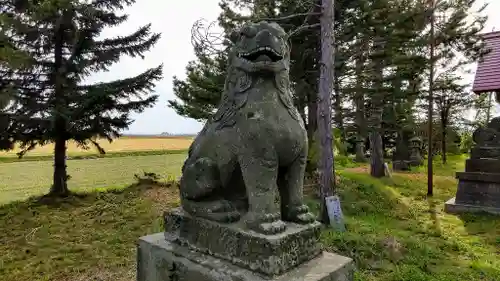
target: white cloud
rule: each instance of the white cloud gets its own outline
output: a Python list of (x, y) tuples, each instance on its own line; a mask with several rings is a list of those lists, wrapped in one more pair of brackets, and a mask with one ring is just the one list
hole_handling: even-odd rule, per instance
[[(209, 21), (216, 20), (220, 12), (218, 4), (219, 0), (174, 1), (170, 0), (142, 0), (125, 10), (130, 16), (128, 21), (119, 27), (108, 30), (103, 36), (111, 36), (130, 33), (140, 26), (151, 22), (153, 30), (162, 33), (162, 37), (159, 43), (147, 54), (145, 60), (125, 58), (114, 66), (106, 73), (100, 73), (93, 76), (91, 80), (108, 80), (126, 77), (137, 74), (146, 69), (164, 63), (164, 77), (155, 90), (161, 96), (155, 107), (147, 110), (141, 114), (132, 116), (135, 120), (128, 132), (150, 134), (165, 132), (176, 133), (187, 133), (198, 132), (201, 128), (201, 124), (193, 120), (178, 116), (174, 111), (167, 106), (167, 100), (174, 98), (172, 87), (172, 79), (174, 75), (184, 77), (185, 65), (195, 58), (191, 44), (191, 27), (196, 20), (203, 18)], [(494, 28), (500, 31), (500, 19), (496, 12), (500, 10), (500, 0), (479, 0), (477, 6), (490, 1), (486, 13), (490, 16), (485, 31), (490, 31)], [(468, 80), (474, 77), (463, 77)]]
[(172, 109), (167, 106), (167, 101), (175, 97), (172, 90), (172, 79), (174, 75), (184, 77), (185, 67), (188, 61), (195, 59), (191, 44), (191, 26), (197, 19), (204, 18), (210, 21), (216, 20), (220, 12), (218, 4), (219, 0), (175, 1), (141, 0), (126, 9), (125, 13), (129, 13), (129, 20), (120, 26), (105, 31), (103, 37), (129, 34), (134, 31), (140, 26), (151, 23), (153, 31), (163, 33), (160, 41), (146, 55), (145, 59), (135, 58), (124, 58), (107, 72), (94, 75), (89, 79), (103, 81), (127, 77), (138, 74), (147, 69), (164, 63), (164, 78), (157, 84), (156, 92), (160, 97), (154, 108), (150, 108), (141, 114), (136, 114), (131, 117), (135, 119), (129, 130), (130, 133), (145, 134), (152, 134), (164, 132), (177, 133), (192, 133), (201, 130), (201, 124), (193, 120), (178, 116)]

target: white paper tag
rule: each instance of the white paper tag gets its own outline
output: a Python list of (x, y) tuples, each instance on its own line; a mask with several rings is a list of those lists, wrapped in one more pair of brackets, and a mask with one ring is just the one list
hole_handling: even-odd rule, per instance
[(341, 231), (345, 231), (345, 227), (343, 215), (340, 202), (340, 198), (336, 195), (332, 196), (330, 196), (325, 198), (326, 202), (326, 205), (330, 223), (336, 230)]
[(386, 163), (384, 163), (384, 165), (385, 175), (389, 177), (392, 177), (391, 170), (390, 172), (389, 165)]

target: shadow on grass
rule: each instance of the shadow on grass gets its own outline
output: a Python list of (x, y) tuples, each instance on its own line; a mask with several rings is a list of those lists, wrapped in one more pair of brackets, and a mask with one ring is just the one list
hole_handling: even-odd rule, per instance
[(500, 216), (497, 216), (485, 213), (481, 213), (477, 214), (460, 214), (456, 216), (463, 222), (463, 225), (468, 234), (477, 238), (480, 239), (482, 243), (486, 243), (497, 249), (496, 252), (500, 256)]
[(442, 232), (441, 223), (439, 217), (438, 218), (439, 213), (436, 201), (431, 198), (430, 197), (427, 201), (429, 208), (430, 219), (433, 225), (433, 228), (435, 232), (438, 236), (442, 236)]
[(103, 192), (77, 193), (65, 198), (57, 198), (41, 197), (6, 205), (0, 207), (0, 258), (0, 274), (2, 280), (95, 280), (99, 276), (105, 275), (107, 280), (134, 281), (135, 245), (138, 238), (145, 235), (161, 231), (162, 225), (161, 215), (164, 210), (178, 205), (177, 189), (136, 184), (123, 189), (116, 189)]

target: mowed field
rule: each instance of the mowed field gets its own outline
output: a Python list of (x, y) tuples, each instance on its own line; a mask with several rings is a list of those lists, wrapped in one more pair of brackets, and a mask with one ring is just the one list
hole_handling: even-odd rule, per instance
[[(111, 143), (104, 139), (97, 141), (106, 151), (111, 153), (115, 152), (134, 151), (161, 150), (183, 150), (188, 148), (194, 138), (190, 137), (144, 137), (126, 136), (128, 137), (123, 137), (113, 140)], [(85, 150), (79, 147), (73, 142), (68, 142), (67, 147), (67, 151), (68, 155), (96, 154), (97, 150), (91, 146), (89, 150)], [(52, 143), (41, 147), (37, 147), (33, 150), (27, 153), (26, 156), (39, 156), (52, 155), (54, 147)], [(17, 157), (16, 153), (20, 150), (16, 148), (16, 149), (6, 152), (0, 152), (0, 157)]]
[[(67, 171), (71, 178), (68, 182), (69, 188), (73, 191), (84, 191), (107, 188), (118, 188), (127, 186), (136, 182), (135, 175), (142, 176), (146, 173), (155, 173), (161, 177), (161, 181), (168, 181), (173, 180), (180, 175), (180, 169), (186, 157), (184, 150), (188, 148), (192, 140), (191, 138), (173, 137), (150, 137), (146, 138), (132, 137), (124, 137), (109, 143), (104, 140), (100, 142), (107, 152), (122, 152), (155, 151), (164, 150), (166, 154), (138, 156), (105, 157), (92, 159), (76, 159), (67, 161)], [(41, 160), (37, 161), (16, 161), (8, 163), (0, 163), (0, 204), (26, 199), (32, 196), (42, 195), (48, 191), (52, 183), (53, 165), (52, 160)], [(69, 143), (68, 148), (68, 155), (96, 154), (95, 149), (86, 151), (77, 147), (74, 143)], [(27, 156), (43, 156), (52, 155), (52, 145), (38, 148), (28, 153)], [(15, 157), (16, 151), (2, 153), (0, 157)], [(174, 150), (181, 150), (181, 153), (167, 153)]]

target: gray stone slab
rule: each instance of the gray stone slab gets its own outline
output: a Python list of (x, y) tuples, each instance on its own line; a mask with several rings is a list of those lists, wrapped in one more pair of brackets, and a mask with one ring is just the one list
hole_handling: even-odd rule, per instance
[(499, 159), (500, 161), (500, 147), (498, 147), (476, 146), (471, 149), (471, 153), (470, 158), (473, 159)]
[(494, 159), (467, 159), (465, 163), (465, 171), (468, 172), (492, 173), (494, 173), (498, 174), (500, 171), (500, 160)]
[[(500, 183), (491, 181), (486, 181), (479, 176), (478, 178), (473, 178), (476, 180), (471, 180), (470, 181), (471, 177), (465, 177), (460, 176), (458, 184), (457, 191), (455, 198), (456, 203), (470, 205), (478, 205), (487, 207), (500, 208)], [(473, 174), (480, 174), (478, 173), (462, 173), (462, 175)], [(488, 175), (487, 173), (482, 175)], [(494, 174), (499, 176), (500, 174)]]
[(197, 217), (192, 216), (185, 212), (180, 207), (165, 213), (165, 235), (166, 239), (206, 254), (220, 258), (242, 267), (270, 276), (278, 275), (318, 256), (322, 251), (319, 241), (322, 226), (317, 222), (306, 225), (300, 225), (292, 223), (287, 223), (287, 228), (285, 232), (273, 235), (266, 235), (247, 229), (243, 222), (231, 223), (220, 223)]
[(477, 213), (484, 212), (496, 215), (500, 215), (500, 208), (488, 207), (489, 206), (473, 205), (469, 204), (457, 203), (455, 198), (452, 198), (446, 202), (444, 210), (448, 213), (452, 213), (456, 214), (463, 213)]
[(158, 233), (140, 238), (138, 246), (137, 281), (260, 281), (353, 281), (354, 264), (352, 259), (334, 254), (325, 252), (313, 259), (281, 275), (273, 277), (267, 277), (235, 265), (228, 261), (204, 254), (189, 248), (166, 240), (163, 233)]
[(489, 182), (500, 183), (500, 173), (496, 173), (476, 172), (457, 172), (456, 174), (456, 178), (460, 180), (472, 181)]

